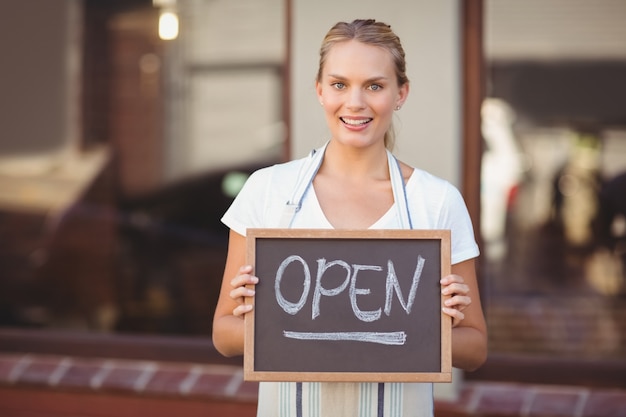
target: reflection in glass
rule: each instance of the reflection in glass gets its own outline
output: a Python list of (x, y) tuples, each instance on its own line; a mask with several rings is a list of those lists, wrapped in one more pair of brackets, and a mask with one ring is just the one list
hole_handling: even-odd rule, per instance
[[(493, 153), (489, 143), (494, 117), (485, 109), (483, 124), (486, 145), (483, 157), (483, 218), (488, 224), (482, 228), (484, 243), (482, 272), (485, 286), (491, 353), (591, 361), (623, 361), (626, 357), (626, 290), (623, 200), (626, 195), (621, 178), (626, 169), (626, 49), (616, 40), (625, 38), (626, 3), (602, 0), (592, 3), (549, 0), (523, 2), (488, 0), (485, 4), (485, 36), (487, 108), (495, 101), (508, 109), (504, 130), (519, 152), (520, 162), (502, 157), (499, 170), (494, 170)], [(519, 173), (512, 199), (507, 199), (505, 189), (498, 195), (493, 184), (506, 179), (508, 170)], [(503, 239), (496, 244), (488, 222), (501, 224), (504, 217)], [(492, 215), (494, 194), (505, 208)]]
[[(535, 125), (526, 121), (520, 123), (511, 117), (497, 119), (493, 113), (514, 114), (514, 107), (500, 100), (487, 99), (483, 111), (483, 132), (486, 144), (483, 157), (482, 204), (485, 274), (488, 280), (488, 313), (492, 351), (531, 355), (553, 355), (591, 358), (620, 359), (626, 357), (622, 336), (626, 334), (622, 317), (626, 312), (620, 300), (626, 295), (624, 212), (626, 157), (626, 130), (608, 129), (595, 132), (564, 127)], [(502, 143), (510, 143), (506, 152), (493, 146), (496, 135)], [(492, 158), (501, 151), (501, 159), (496, 162)], [(500, 106), (497, 111), (493, 110), (494, 102)]]
[(165, 43), (158, 36), (160, 9), (145, 0), (114, 2), (89, 0), (39, 6), (49, 26), (37, 28), (29, 8), (11, 1), (16, 32), (22, 25), (33, 45), (15, 44), (15, 62), (37, 62), (16, 72), (14, 78), (26, 106), (11, 106), (19, 113), (10, 139), (0, 138), (0, 249), (0, 326), (88, 331), (209, 336), (226, 252), (227, 230), (219, 220), (251, 171), (281, 159), (285, 137), (283, 117), (284, 1), (278, 0), (211, 1), (176, 2), (181, 36)]

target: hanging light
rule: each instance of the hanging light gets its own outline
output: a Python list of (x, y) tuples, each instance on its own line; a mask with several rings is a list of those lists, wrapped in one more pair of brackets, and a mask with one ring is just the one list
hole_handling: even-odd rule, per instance
[(159, 19), (158, 31), (160, 39), (165, 40), (172, 40), (178, 38), (179, 28), (179, 20), (178, 15), (176, 12), (176, 0), (153, 0), (153, 6), (161, 8)]
[(178, 38), (179, 24), (178, 16), (174, 11), (162, 10), (159, 19), (159, 37), (164, 40), (172, 40)]

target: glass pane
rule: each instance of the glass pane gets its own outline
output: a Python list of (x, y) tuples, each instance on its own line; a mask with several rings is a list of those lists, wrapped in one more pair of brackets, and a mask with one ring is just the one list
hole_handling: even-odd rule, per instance
[[(578, 2), (566, 11), (550, 14), (557, 2), (523, 3), (489, 1), (487, 5), (486, 23), (487, 75), (488, 93), (482, 109), (484, 145), (482, 173), (482, 206), (481, 231), (484, 247), (487, 316), (490, 328), (490, 350), (495, 353), (548, 356), (563, 358), (622, 360), (626, 358), (626, 307), (623, 302), (626, 291), (626, 115), (623, 110), (626, 106), (626, 53), (608, 40), (623, 28), (612, 24), (614, 13), (626, 13), (626, 8), (605, 13), (597, 12), (584, 28), (575, 22), (585, 17), (588, 7)], [(586, 43), (574, 42), (584, 36)]]
[[(228, 230), (219, 220), (251, 171), (281, 160), (285, 139), (282, 70), (285, 58), (284, 0), (249, 0), (233, 2), (198, 0), (176, 2), (180, 28), (177, 39), (166, 41), (158, 38), (159, 9), (149, 0), (106, 2), (87, 0), (83, 2), (68, 2), (37, 14), (56, 16), (39, 23), (28, 7), (12, 6), (11, 18), (23, 25), (35, 49), (45, 51), (32, 62), (54, 55), (53, 68), (40, 64), (21, 69), (25, 86), (31, 76), (36, 82), (37, 91), (22, 86), (20, 102), (38, 104), (20, 107), (16, 123), (30, 122), (28, 129), (16, 129), (11, 142), (0, 141), (0, 326), (88, 331), (209, 336), (225, 260)], [(23, 45), (7, 43), (18, 49), (21, 54)], [(60, 141), (65, 133), (70, 140)]]

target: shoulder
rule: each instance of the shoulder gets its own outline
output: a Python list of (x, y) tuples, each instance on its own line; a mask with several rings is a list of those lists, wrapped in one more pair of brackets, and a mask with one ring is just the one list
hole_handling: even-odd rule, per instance
[(296, 160), (284, 163), (277, 164), (256, 170), (249, 177), (222, 218), (222, 222), (232, 229), (245, 236), (247, 228), (256, 227), (278, 227), (283, 209), (290, 196), (300, 170), (301, 161)]
[(236, 199), (248, 202), (254, 201), (255, 205), (265, 206), (277, 203), (284, 204), (289, 198), (296, 184), (297, 180), (304, 165), (304, 158), (290, 161), (273, 165), (259, 169), (253, 172), (246, 181)]
[(440, 223), (446, 219), (463, 217), (467, 209), (463, 198), (459, 190), (449, 181), (423, 170), (416, 168), (410, 178), (406, 185), (407, 196), (411, 206), (415, 210), (422, 210), (422, 213), (428, 213), (439, 228), (445, 224)]
[(452, 231), (452, 240), (451, 244), (452, 256), (451, 260), (453, 264), (478, 256), (479, 252), (474, 236), (473, 226), (463, 196), (456, 186), (444, 179), (423, 170), (416, 169), (407, 185), (407, 194), (411, 204), (411, 213), (418, 228), (448, 229)]
[(417, 185), (443, 189), (456, 188), (450, 182), (427, 171), (410, 165), (404, 162), (400, 161), (403, 177), (407, 186), (412, 185)]
[(422, 189), (426, 188), (428, 190), (432, 192), (437, 192), (437, 194), (446, 194), (451, 192), (453, 193), (458, 192), (457, 188), (450, 182), (427, 171), (417, 168), (413, 168), (413, 172), (407, 185), (413, 188), (418, 187)]

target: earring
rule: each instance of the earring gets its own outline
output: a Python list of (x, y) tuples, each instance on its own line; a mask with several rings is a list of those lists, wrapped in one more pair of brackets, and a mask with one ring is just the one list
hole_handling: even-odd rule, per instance
[(320, 104), (323, 108), (324, 104), (323, 101), (320, 101)]
[(396, 106), (395, 110), (397, 111), (401, 109), (401, 106), (397, 105), (399, 106)]

